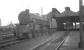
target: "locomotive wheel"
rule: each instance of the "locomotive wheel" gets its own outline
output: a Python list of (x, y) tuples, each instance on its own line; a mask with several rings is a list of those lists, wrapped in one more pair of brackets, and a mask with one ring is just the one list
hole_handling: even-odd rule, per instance
[(18, 40), (23, 39), (22, 34), (18, 34), (17, 37)]
[(28, 33), (23, 33), (22, 37), (24, 38), (28, 38), (28, 34), (27, 36)]
[(31, 40), (32, 36), (33, 38), (32, 33), (28, 33), (28, 36)]

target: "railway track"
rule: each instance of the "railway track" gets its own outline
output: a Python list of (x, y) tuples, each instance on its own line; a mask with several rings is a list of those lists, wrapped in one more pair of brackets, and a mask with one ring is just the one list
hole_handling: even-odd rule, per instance
[(68, 36), (69, 34), (70, 33), (66, 31), (65, 33), (66, 34), (61, 37), (57, 39), (51, 40), (37, 47), (32, 49), (33, 50), (59, 50), (59, 49), (62, 45)]
[[(56, 50), (62, 45), (65, 40), (65, 37), (68, 35), (63, 35), (65, 36), (58, 38), (60, 39), (55, 39), (47, 41), (44, 45), (43, 43), (42, 45), (37, 47), (31, 50), (41, 50), (41, 48), (42, 48), (46, 48), (42, 50), (52, 50), (48, 48), (52, 48), (52, 49)], [(20, 40), (12, 39), (14, 40), (9, 40), (2, 43), (1, 42), (0, 49), (11, 46), (12, 45), (14, 45), (22, 42), (26, 40)], [(67, 33), (69, 32), (64, 32)], [(45, 46), (46, 46), (47, 47), (45, 47)]]
[(8, 40), (0, 43), (0, 49), (4, 48), (5, 47), (10, 46), (17, 43), (19, 41), (14, 39), (12, 40)]
[(57, 46), (56, 46), (54, 50), (59, 50), (59, 49), (63, 44), (67, 37), (66, 37), (61, 41), (59, 42)]
[(11, 46), (17, 44), (18, 44), (28, 39), (23, 39), (25, 40), (21, 39), (23, 40), (18, 40), (15, 38), (13, 39), (8, 40), (1, 42), (0, 43), (0, 49)]

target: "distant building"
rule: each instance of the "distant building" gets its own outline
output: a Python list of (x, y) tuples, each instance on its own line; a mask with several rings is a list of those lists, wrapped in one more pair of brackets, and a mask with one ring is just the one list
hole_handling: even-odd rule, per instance
[(52, 8), (52, 11), (47, 14), (47, 18), (50, 22), (51, 21), (53, 17), (57, 16), (57, 15), (61, 13), (55, 8)]
[(55, 17), (59, 14), (61, 13), (55, 8), (52, 8), (52, 11), (47, 14), (47, 19), (50, 25), (50, 28), (56, 28), (57, 27), (57, 23), (56, 19), (53, 18)]
[[(71, 26), (72, 27), (68, 26), (71, 28), (73, 27), (73, 23), (75, 23), (75, 26), (77, 21), (78, 23), (79, 21), (79, 17), (77, 12), (72, 12), (74, 11), (70, 10), (70, 7), (65, 7), (65, 11), (59, 14), (58, 14), (55, 16), (53, 17), (56, 19), (58, 27), (58, 30), (64, 30), (65, 26), (64, 22), (65, 23), (68, 24), (65, 22), (70, 22)], [(76, 26), (74, 27), (76, 28)]]
[(10, 24), (6, 27), (14, 28), (15, 26), (11, 21)]
[(57, 28), (57, 23), (55, 19), (53, 17), (52, 20), (50, 23), (50, 28)]

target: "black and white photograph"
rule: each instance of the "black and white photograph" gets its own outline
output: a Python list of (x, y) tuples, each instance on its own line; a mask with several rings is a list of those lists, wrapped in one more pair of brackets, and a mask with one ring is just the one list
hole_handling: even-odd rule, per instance
[(0, 0), (0, 50), (84, 50), (84, 0)]

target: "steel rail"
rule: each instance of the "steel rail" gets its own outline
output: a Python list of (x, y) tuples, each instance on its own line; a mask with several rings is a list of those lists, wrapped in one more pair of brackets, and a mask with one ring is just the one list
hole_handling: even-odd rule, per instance
[(69, 34), (68, 34), (70, 31), (66, 31), (65, 34), (66, 32), (67, 34), (64, 38), (55, 49), (55, 50), (59, 50), (61, 48), (59, 47), (63, 47), (62, 46)]
[(6, 44), (6, 42), (0, 45), (0, 49), (10, 46), (23, 42), (28, 39), (22, 40), (15, 40), (17, 39), (11, 41), (10, 39)]
[(65, 37), (64, 40), (62, 40), (59, 44), (55, 49), (55, 50), (59, 50), (59, 49), (63, 44), (66, 39)]
[(68, 35), (69, 34), (65, 34), (70, 32), (68, 31), (66, 31), (64, 35), (63, 36), (58, 38), (59, 39), (54, 39), (47, 42), (43, 44), (41, 44), (41, 45), (36, 47), (30, 50), (40, 50), (41, 47), (46, 46), (48, 46), (46, 47), (54, 45), (53, 48), (54, 50), (58, 50), (62, 44), (63, 44), (66, 39)]

